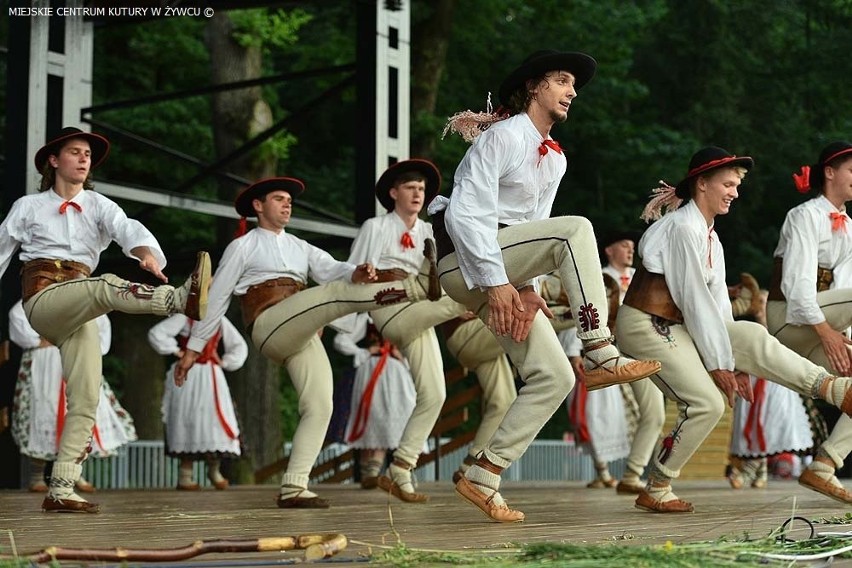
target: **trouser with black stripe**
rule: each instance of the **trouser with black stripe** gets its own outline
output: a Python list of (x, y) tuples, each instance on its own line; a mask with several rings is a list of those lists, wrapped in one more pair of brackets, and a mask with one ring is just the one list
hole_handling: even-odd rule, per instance
[[(786, 324), (787, 301), (769, 301), (767, 307), (767, 322), (770, 332), (786, 346), (815, 363), (833, 371), (819, 338), (812, 326)], [(829, 325), (835, 330), (843, 332), (852, 326), (852, 289), (836, 289), (817, 293), (816, 299)], [(842, 413), (829, 437), (820, 447), (832, 460), (837, 468), (842, 467), (845, 459), (852, 450), (852, 418)]]
[(351, 313), (374, 310), (381, 307), (375, 300), (376, 294), (389, 288), (404, 288), (410, 298), (425, 299), (425, 291), (414, 285), (414, 279), (396, 282), (365, 284), (337, 281), (303, 290), (264, 310), (257, 318), (251, 328), (252, 342), (265, 357), (284, 365), (297, 392), (300, 419), (293, 437), (292, 449), (287, 469), (281, 483), (306, 487), (311, 469), (320, 452), (332, 414), (332, 371), (326, 352), (317, 334), (326, 324)]
[[(607, 302), (599, 264), (595, 237), (590, 221), (581, 217), (559, 217), (510, 226), (499, 230), (497, 238), (509, 282), (516, 286), (543, 275), (557, 270), (567, 292), (570, 304), (577, 307), (573, 312), (580, 338), (584, 340), (610, 337), (607, 321)], [(560, 406), (574, 385), (575, 380), (572, 368), (547, 317), (540, 311), (533, 321), (528, 338), (519, 344), (509, 337), (497, 337), (497, 341), (515, 365), (524, 384), (491, 440), (484, 449), (485, 456), (497, 466), (506, 467), (522, 455), (543, 426)], [(460, 272), (456, 253), (452, 253), (439, 260), (440, 283), (449, 295), (476, 313), (484, 323), (488, 321), (488, 305), (486, 293), (477, 288), (469, 291)]]
[(171, 315), (174, 311), (174, 287), (166, 285), (156, 287), (129, 282), (110, 273), (97, 277), (67, 281), (50, 285), (31, 297), (24, 305), (26, 315), (31, 325), (40, 335), (59, 348), (66, 385), (67, 410), (57, 456), (57, 463), (81, 464), (88, 456), (87, 449), (96, 417), (102, 377), (102, 358), (98, 328), (93, 319), (113, 311), (135, 314)]
[[(652, 464), (662, 475), (677, 479), (681, 470), (715, 426), (725, 411), (726, 400), (709, 375), (690, 335), (684, 325), (661, 319), (626, 305), (619, 307), (616, 329), (619, 347), (624, 355), (635, 358), (660, 360), (663, 369), (651, 378), (665, 396), (677, 404), (679, 414), (673, 429), (659, 446), (659, 450), (652, 459)], [(828, 375), (827, 371), (785, 347), (760, 324), (744, 321), (725, 322), (737, 370), (765, 378), (807, 396), (812, 396), (814, 387), (818, 380)]]

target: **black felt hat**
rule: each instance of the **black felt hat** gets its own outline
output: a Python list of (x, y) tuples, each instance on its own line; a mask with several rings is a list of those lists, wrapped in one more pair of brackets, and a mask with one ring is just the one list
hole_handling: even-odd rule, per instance
[(574, 89), (578, 90), (590, 81), (594, 75), (597, 64), (594, 58), (586, 54), (578, 52), (560, 52), (553, 50), (541, 50), (531, 54), (502, 81), (498, 93), (499, 99), (502, 104), (506, 105), (514, 92), (525, 84), (527, 80), (541, 76), (550, 71), (559, 70), (567, 71), (573, 74), (575, 78)]
[(84, 131), (75, 127), (64, 127), (36, 152), (34, 162), (36, 169), (41, 172), (50, 155), (58, 155), (63, 144), (69, 140), (77, 138), (85, 140), (89, 143), (91, 152), (91, 169), (96, 168), (99, 164), (103, 162), (109, 153), (110, 145), (109, 141), (104, 137), (100, 135)]
[(852, 155), (852, 144), (845, 141), (837, 141), (831, 143), (824, 147), (820, 154), (818, 162), (810, 167), (809, 178), (809, 183), (811, 187), (822, 188), (824, 183), (824, 169), (826, 165), (838, 158), (848, 155)]
[(754, 165), (752, 157), (742, 156), (738, 157), (721, 148), (713, 146), (709, 146), (701, 149), (692, 156), (689, 165), (689, 169), (685, 177), (676, 186), (676, 196), (682, 199), (688, 199), (690, 196), (690, 184), (693, 179), (700, 175), (715, 169), (726, 167), (742, 167), (749, 171)]
[(431, 161), (417, 158), (413, 158), (392, 164), (379, 178), (376, 184), (375, 194), (380, 203), (390, 212), (394, 209), (395, 203), (389, 193), (399, 176), (410, 171), (416, 171), (422, 174), (426, 179), (425, 200), (426, 205), (439, 193), (441, 184), (441, 176), (439, 170)]
[(289, 193), (292, 199), (295, 199), (304, 192), (305, 186), (303, 182), (295, 178), (285, 177), (276, 177), (261, 180), (243, 189), (236, 198), (234, 204), (236, 211), (243, 217), (252, 217), (257, 216), (252, 204), (254, 199), (258, 199), (273, 191), (285, 191)]

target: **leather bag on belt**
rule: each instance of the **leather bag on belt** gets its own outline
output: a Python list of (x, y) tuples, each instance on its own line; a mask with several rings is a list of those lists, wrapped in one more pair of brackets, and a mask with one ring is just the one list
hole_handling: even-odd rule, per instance
[(683, 323), (683, 315), (672, 298), (663, 275), (648, 272), (644, 267), (640, 265), (633, 277), (623, 302), (626, 305), (673, 322)]
[(287, 277), (281, 277), (251, 286), (245, 295), (241, 297), (241, 310), (245, 327), (249, 328), (261, 313), (268, 308), (280, 302), (305, 288), (305, 284)]
[(409, 274), (404, 270), (397, 268), (391, 269), (376, 269), (377, 283), (383, 283), (395, 281), (400, 281), (408, 278)]
[(52, 284), (72, 280), (88, 278), (92, 271), (84, 264), (69, 260), (47, 259), (35, 259), (25, 263), (21, 269), (22, 281), (22, 298), (24, 303), (41, 290)]
[[(783, 277), (783, 258), (775, 256), (772, 276), (770, 282), (768, 300), (773, 301), (787, 301), (781, 290), (781, 284)], [(829, 269), (818, 267), (817, 272), (816, 288), (817, 292), (821, 292), (829, 290), (833, 280), (833, 271)]]

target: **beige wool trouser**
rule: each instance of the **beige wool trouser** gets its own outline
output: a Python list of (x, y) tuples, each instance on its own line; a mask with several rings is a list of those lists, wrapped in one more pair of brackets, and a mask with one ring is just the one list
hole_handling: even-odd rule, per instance
[(483, 403), (481, 420), (475, 436), (471, 443), (469, 454), (475, 456), (484, 449), (496, 431), (509, 408), (517, 396), (513, 374), (506, 355), (492, 333), (480, 319), (472, 319), (460, 325), (446, 341), (446, 347), (463, 367), (473, 370), (483, 391), (482, 399)]
[[(557, 270), (567, 292), (570, 305), (577, 306), (574, 315), (580, 339), (610, 338), (610, 330), (606, 326), (608, 305), (600, 270), (595, 236), (591, 223), (583, 217), (559, 217), (510, 226), (499, 230), (497, 240), (502, 252), (504, 265), (509, 281), (517, 287), (532, 279)], [(499, 467), (507, 467), (521, 456), (544, 425), (562, 404), (575, 383), (574, 373), (548, 318), (540, 310), (533, 321), (527, 340), (517, 343), (509, 336), (497, 337), (498, 342), (515, 366), (524, 384), (490, 441), (483, 450), (485, 457)], [(489, 313), (487, 294), (478, 288), (468, 289), (461, 274), (456, 254), (452, 253), (439, 260), (439, 271), (442, 285), (447, 294), (476, 313), (484, 323), (488, 321)]]
[(88, 457), (87, 449), (96, 418), (102, 374), (102, 360), (98, 327), (94, 320), (101, 315), (116, 311), (132, 314), (151, 314), (165, 316), (174, 313), (174, 287), (166, 285), (156, 287), (129, 282), (109, 273), (98, 277), (81, 279), (52, 284), (36, 294), (24, 304), (26, 316), (33, 328), (43, 337), (59, 348), (64, 376), (67, 380), (66, 389), (67, 410), (56, 462), (80, 464)]
[[(769, 301), (767, 307), (767, 322), (769, 330), (781, 343), (820, 366), (833, 370), (818, 336), (811, 326), (786, 324), (787, 301)], [(829, 290), (817, 293), (816, 299), (829, 325), (835, 330), (843, 332), (852, 326), (852, 288)], [(844, 461), (852, 450), (852, 418), (842, 413), (830, 434), (820, 447), (833, 461), (837, 468), (843, 467)]]
[[(672, 432), (664, 439), (651, 464), (662, 474), (671, 478), (678, 478), (681, 470), (709, 434), (724, 413), (726, 400), (709, 375), (690, 335), (684, 325), (667, 321), (623, 304), (619, 309), (616, 328), (619, 347), (623, 355), (641, 359), (655, 359), (661, 362), (662, 370), (651, 378), (665, 396), (677, 404), (679, 413)], [(812, 396), (815, 383), (829, 372), (785, 347), (760, 324), (744, 321), (726, 322), (737, 370), (765, 378), (807, 396)]]
[[(396, 345), (407, 359), (414, 383), (416, 395), (415, 406), (402, 434), (399, 445), (394, 452), (394, 458), (407, 464), (413, 468), (417, 465), (418, 459), (427, 440), (438, 419), (446, 397), (446, 387), (440, 347), (434, 327), (465, 312), (467, 308), (443, 294), (440, 300), (433, 302), (408, 302), (389, 306), (369, 313), (381, 335)], [(417, 278), (419, 283), (422, 275)]]
[[(639, 417), (628, 457), (626, 463), (628, 469), (641, 476), (646, 466), (648, 465), (665, 423), (665, 401), (663, 393), (653, 382), (650, 377), (629, 383), (639, 410)], [(618, 334), (616, 325), (616, 334)]]
[[(374, 310), (383, 307), (375, 302), (376, 293), (391, 288), (406, 288), (409, 296), (419, 300), (425, 298), (425, 292), (417, 292), (411, 289), (411, 281), (363, 284), (337, 281), (303, 290), (266, 309), (257, 317), (251, 329), (252, 342), (264, 356), (277, 363), (284, 365), (297, 392), (300, 419), (293, 436), (292, 449), (287, 469), (282, 478), (282, 485), (294, 485), (307, 488), (310, 471), (321, 450), (332, 414), (333, 375), (327, 354), (318, 335), (320, 329), (335, 320), (351, 313)], [(427, 305), (435, 302), (422, 302)]]

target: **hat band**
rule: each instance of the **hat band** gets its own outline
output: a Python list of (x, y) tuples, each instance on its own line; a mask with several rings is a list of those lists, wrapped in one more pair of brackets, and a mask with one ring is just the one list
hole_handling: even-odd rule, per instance
[(691, 177), (700, 173), (707, 170), (722, 164), (737, 160), (737, 156), (730, 156), (728, 157), (722, 158), (705, 163), (700, 166), (693, 169), (688, 172), (686, 178)]
[(851, 153), (852, 153), (852, 148), (846, 148), (830, 156), (824, 160), (823, 164), (826, 164), (830, 162), (834, 159), (844, 154)]

